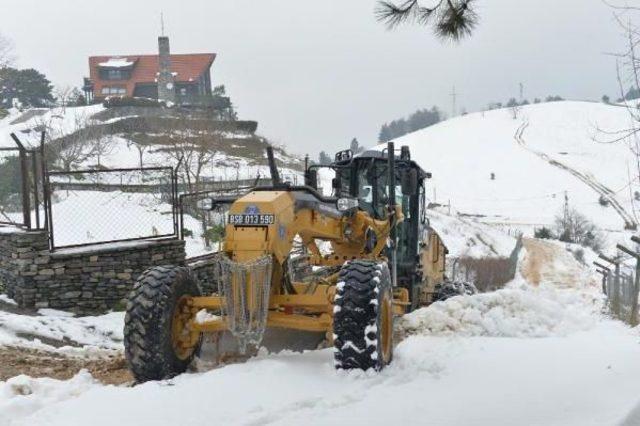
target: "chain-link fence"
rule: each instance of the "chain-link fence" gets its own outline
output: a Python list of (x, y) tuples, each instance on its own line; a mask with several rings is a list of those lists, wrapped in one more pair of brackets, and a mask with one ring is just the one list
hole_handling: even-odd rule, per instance
[(620, 272), (618, 275), (613, 271), (604, 276), (604, 290), (607, 296), (608, 302), (608, 307), (611, 314), (618, 319), (625, 322), (633, 325), (637, 324), (637, 317), (638, 311), (637, 307), (638, 301), (638, 290), (636, 286), (635, 278), (633, 273)]
[(640, 246), (640, 238), (634, 236), (630, 239), (636, 244), (636, 250), (631, 249), (621, 244), (616, 245), (619, 252), (612, 257), (600, 253), (598, 261), (593, 262), (597, 268), (597, 272), (602, 275), (602, 289), (607, 298), (609, 311), (612, 316), (633, 326), (638, 325), (638, 301), (640, 289), (640, 254), (636, 251), (638, 246)]
[(28, 229), (41, 229), (45, 222), (41, 220), (41, 203), (43, 199), (41, 178), (42, 174), (42, 146), (38, 149), (26, 147), (15, 134), (10, 134), (15, 143), (14, 147), (0, 147), (0, 225), (8, 225), (17, 226)]
[(22, 213), (22, 194), (21, 171), (21, 165), (18, 148), (0, 148), (0, 223), (5, 224), (22, 225), (24, 221)]
[(171, 167), (153, 167), (149, 168), (99, 170), (52, 171), (47, 174), (46, 192), (50, 225), (49, 233), (52, 248), (69, 247), (155, 238), (178, 237), (178, 227), (176, 175)]

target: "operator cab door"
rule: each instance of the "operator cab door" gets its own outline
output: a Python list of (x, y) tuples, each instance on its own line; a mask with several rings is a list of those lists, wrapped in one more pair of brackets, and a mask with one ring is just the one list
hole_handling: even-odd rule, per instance
[[(420, 193), (409, 195), (403, 195), (401, 186), (398, 182), (402, 182), (402, 173), (416, 166), (412, 164), (396, 167), (396, 204), (402, 207), (404, 221), (397, 224), (397, 234), (398, 238), (396, 256), (398, 285), (411, 289), (416, 281), (416, 273), (418, 258), (418, 246), (420, 207)], [(350, 176), (342, 175), (342, 181), (350, 180), (352, 182), (350, 194), (358, 199), (360, 208), (377, 219), (386, 219), (388, 214), (389, 195), (388, 178), (388, 162), (383, 159), (362, 159), (357, 162), (354, 175)]]

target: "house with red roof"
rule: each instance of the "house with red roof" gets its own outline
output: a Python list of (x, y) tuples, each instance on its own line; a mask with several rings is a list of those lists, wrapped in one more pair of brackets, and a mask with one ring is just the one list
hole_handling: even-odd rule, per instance
[(87, 100), (97, 102), (113, 96), (150, 98), (172, 103), (185, 104), (197, 103), (197, 101), (211, 95), (212, 89), (210, 73), (211, 67), (216, 57), (216, 53), (184, 54), (170, 54), (169, 37), (162, 36), (158, 38), (159, 54), (143, 54), (96, 56), (89, 57), (89, 77), (85, 79), (83, 87)]

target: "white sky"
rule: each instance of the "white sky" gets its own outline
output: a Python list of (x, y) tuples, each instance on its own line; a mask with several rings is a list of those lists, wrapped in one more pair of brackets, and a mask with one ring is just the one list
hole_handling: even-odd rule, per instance
[(160, 11), (164, 11), (166, 30), (173, 53), (214, 52), (219, 55), (212, 69), (213, 84), (225, 84), (242, 118), (259, 121), (259, 132), (297, 153), (317, 154), (321, 149), (331, 152), (346, 147), (354, 135), (365, 145), (375, 144), (381, 123), (436, 104), (450, 113), (452, 85), (460, 92), (458, 106), (473, 112), (489, 103), (518, 96), (518, 82), (524, 82), (526, 99), (554, 94), (573, 99), (599, 99), (605, 93), (618, 98), (614, 59), (604, 54), (621, 48), (624, 41), (608, 7), (600, 0), (476, 0), (482, 21), (473, 38), (456, 45), (437, 41), (429, 29), (409, 25), (390, 32), (374, 20), (375, 0), (332, 0), (316, 1), (294, 0), (98, 0), (0, 0), (0, 31), (14, 41), (20, 67), (33, 67), (45, 73), (56, 85), (81, 85), (82, 77), (88, 74), (87, 56), (101, 54), (156, 53)]

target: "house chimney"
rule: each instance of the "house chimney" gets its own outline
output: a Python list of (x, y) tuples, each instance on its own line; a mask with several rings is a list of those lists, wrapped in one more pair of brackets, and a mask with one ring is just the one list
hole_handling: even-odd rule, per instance
[(171, 69), (171, 62), (170, 53), (169, 38), (165, 35), (158, 37), (159, 57), (159, 69), (157, 81), (158, 85), (158, 99), (169, 104), (175, 103), (175, 95), (174, 78)]

